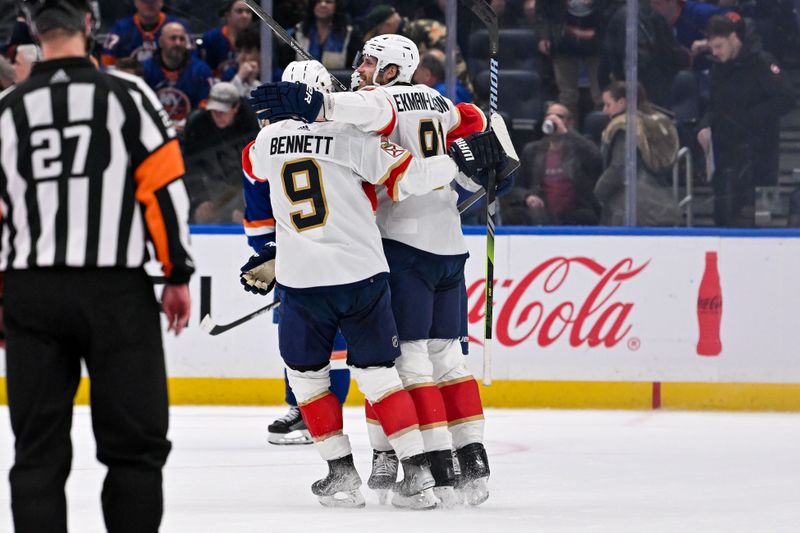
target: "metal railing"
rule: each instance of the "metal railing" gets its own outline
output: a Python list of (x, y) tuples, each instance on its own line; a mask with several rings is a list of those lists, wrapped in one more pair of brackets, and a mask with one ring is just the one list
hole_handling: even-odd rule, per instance
[[(680, 209), (686, 211), (686, 227), (692, 227), (693, 223), (693, 163), (690, 149), (687, 147), (682, 147), (679, 151), (673, 167), (672, 176), (672, 183), (674, 199)], [(685, 171), (685, 190), (686, 194), (681, 200), (680, 195), (679, 182), (681, 162), (684, 158), (686, 162), (684, 167)]]

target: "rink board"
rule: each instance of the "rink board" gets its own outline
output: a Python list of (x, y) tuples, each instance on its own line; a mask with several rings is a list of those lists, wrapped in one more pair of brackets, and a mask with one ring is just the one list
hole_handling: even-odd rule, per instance
[[(800, 360), (797, 347), (800, 301), (800, 232), (649, 230), (538, 228), (499, 228), (495, 244), (495, 295), (492, 385), (481, 390), (487, 405), (500, 407), (695, 408), (701, 409), (800, 410)], [(178, 338), (166, 337), (171, 399), (174, 404), (274, 404), (283, 402), (282, 365), (277, 352), (277, 327), (266, 314), (214, 338), (198, 328), (202, 310), (209, 312), (217, 323), (228, 323), (270, 302), (272, 297), (257, 297), (241, 290), (238, 280), (239, 267), (251, 253), (238, 229), (194, 227), (193, 244), (198, 271), (191, 284), (194, 304), (190, 327)], [(722, 353), (712, 357), (698, 355), (697, 297), (707, 252), (717, 252), (723, 304), (721, 331)], [(481, 376), (485, 237), (469, 229), (467, 239), (471, 257), (467, 264), (470, 347), (469, 365), (476, 376)]]

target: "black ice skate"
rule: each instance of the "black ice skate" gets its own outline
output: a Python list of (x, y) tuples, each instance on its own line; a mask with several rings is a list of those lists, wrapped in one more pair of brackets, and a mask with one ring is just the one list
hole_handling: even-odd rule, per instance
[(456, 482), (456, 476), (454, 468), (454, 460), (452, 450), (444, 450), (434, 451), (426, 453), (431, 465), (431, 472), (435, 481), (435, 485), (433, 491), (439, 502), (439, 506), (443, 508), (450, 508), (462, 504), (463, 500), (462, 495), (454, 489)]
[(353, 462), (353, 456), (351, 454), (338, 459), (328, 461), (329, 472), (326, 477), (313, 483), (311, 487), (312, 493), (316, 495), (321, 505), (328, 507), (360, 508), (365, 506), (365, 500), (359, 488), (362, 482)]
[(399, 461), (395, 452), (391, 451), (382, 452), (377, 450), (373, 450), (372, 469), (368, 482), (368, 487), (377, 493), (379, 502), (382, 505), (387, 504), (389, 493), (393, 488), (396, 482), (398, 469)]
[(290, 406), (288, 413), (282, 417), (276, 419), (273, 423), (268, 426), (268, 442), (272, 444), (281, 445), (293, 445), (312, 444), (313, 442), (301, 415), (300, 410), (297, 406)]
[(404, 476), (403, 480), (395, 485), (392, 503), (396, 507), (416, 510), (431, 509), (437, 506), (437, 500), (433, 492), (435, 481), (430, 470), (430, 464), (427, 457), (424, 453), (400, 461), (403, 467)]
[(479, 505), (489, 498), (488, 480), (490, 472), (486, 451), (482, 443), (471, 443), (456, 451), (461, 471), (456, 488), (462, 492), (467, 502), (471, 505)]

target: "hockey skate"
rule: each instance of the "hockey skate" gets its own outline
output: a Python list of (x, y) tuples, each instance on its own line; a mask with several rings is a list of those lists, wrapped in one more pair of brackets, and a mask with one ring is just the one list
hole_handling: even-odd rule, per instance
[(445, 508), (451, 508), (459, 505), (463, 503), (463, 498), (461, 493), (455, 490), (456, 478), (454, 467), (454, 460), (452, 452), (450, 449), (430, 452), (426, 453), (431, 465), (431, 472), (435, 481), (435, 485), (433, 491), (438, 501), (438, 507)]
[(362, 482), (353, 462), (353, 456), (351, 454), (338, 459), (328, 461), (329, 469), (328, 475), (312, 484), (312, 493), (316, 495), (321, 505), (329, 507), (361, 508), (365, 506), (365, 500), (359, 488)]
[(312, 444), (313, 442), (301, 415), (300, 410), (297, 406), (291, 406), (287, 414), (277, 419), (268, 426), (268, 442), (277, 445), (293, 445)]
[(418, 510), (431, 509), (437, 506), (437, 499), (433, 492), (435, 481), (430, 470), (430, 464), (424, 452), (401, 461), (403, 468), (404, 476), (403, 480), (395, 485), (392, 505), (399, 508)]
[(394, 451), (381, 452), (373, 449), (372, 471), (368, 480), (368, 487), (377, 493), (380, 505), (384, 505), (388, 503), (389, 494), (395, 485), (398, 469), (399, 461)]
[(482, 443), (471, 443), (456, 451), (460, 468), (460, 474), (456, 489), (462, 492), (467, 503), (474, 506), (479, 505), (488, 499), (489, 495), (488, 482), (490, 471), (486, 451)]

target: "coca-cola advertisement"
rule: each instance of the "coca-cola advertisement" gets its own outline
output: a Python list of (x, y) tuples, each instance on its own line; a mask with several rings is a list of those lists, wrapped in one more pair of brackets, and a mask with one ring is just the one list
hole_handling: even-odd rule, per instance
[[(491, 382), (509, 381), (800, 383), (800, 361), (797, 336), (800, 301), (800, 239), (757, 237), (560, 235), (500, 235), (496, 237)], [(277, 328), (271, 312), (261, 314), (219, 335), (211, 336), (199, 329), (200, 319), (208, 313), (217, 324), (231, 324), (274, 301), (272, 296), (255, 296), (240, 289), (239, 266), (252, 254), (242, 234), (194, 234), (194, 255), (198, 270), (191, 282), (193, 309), (188, 330), (179, 337), (165, 336), (169, 372), (172, 377), (282, 378), (283, 366), (277, 349)], [(466, 362), (479, 379), (483, 372), (485, 236), (471, 235), (466, 237), (470, 253), (466, 269), (470, 353)], [(0, 356), (0, 375), (4, 375), (3, 360)]]

